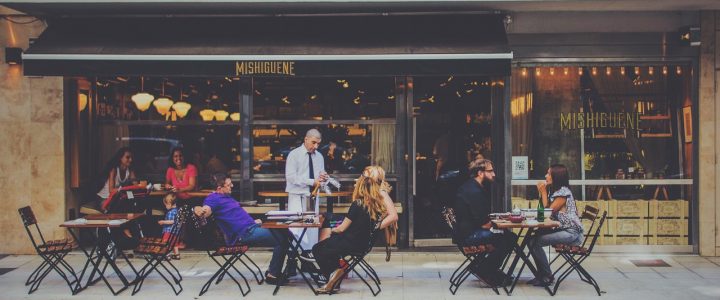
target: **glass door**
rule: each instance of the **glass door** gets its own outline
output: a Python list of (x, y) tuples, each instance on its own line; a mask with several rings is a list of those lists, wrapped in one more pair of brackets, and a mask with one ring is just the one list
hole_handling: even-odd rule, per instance
[(468, 177), (466, 167), (468, 162), (478, 157), (493, 159), (492, 135), (492, 99), (497, 95), (492, 78), (483, 76), (465, 77), (444, 76), (442, 77), (414, 77), (412, 96), (413, 118), (409, 125), (409, 130), (412, 136), (410, 148), (411, 157), (414, 157), (414, 164), (410, 165), (411, 170), (412, 218), (414, 240), (450, 237), (450, 230), (439, 215), (444, 206), (452, 206), (456, 190)]

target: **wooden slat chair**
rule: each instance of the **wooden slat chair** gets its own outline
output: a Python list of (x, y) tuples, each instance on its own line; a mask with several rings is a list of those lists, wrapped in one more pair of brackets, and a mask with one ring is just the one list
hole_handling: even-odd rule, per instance
[[(352, 271), (361, 279), (370, 290), (374, 297), (376, 296), (382, 291), (380, 286), (381, 282), (379, 276), (372, 266), (364, 259), (371, 251), (380, 235), (385, 232), (379, 228), (383, 220), (379, 220), (374, 223), (367, 247), (362, 251), (351, 253), (342, 258), (346, 265), (345, 273), (348, 274)], [(365, 272), (366, 276), (372, 280), (375, 286), (374, 288), (355, 268), (358, 266)], [(336, 284), (338, 287), (346, 277), (344, 275)], [(330, 294), (334, 293), (333, 289)]]
[[(454, 296), (459, 288), (471, 274), (477, 277), (481, 280), (472, 270), (480, 264), (487, 256), (487, 255), (495, 250), (494, 244), (465, 245), (458, 243), (457, 247), (461, 253), (465, 256), (465, 259), (461, 265), (456, 268), (450, 278), (450, 285), (449, 289)], [(456, 220), (454, 210), (453, 208), (445, 207), (442, 212), (442, 216), (452, 231), (455, 231)], [(486, 282), (496, 294), (499, 294), (498, 286), (491, 283)]]
[[(26, 286), (31, 285), (28, 294), (30, 294), (37, 290), (39, 286), (44, 279), (51, 271), (55, 271), (65, 280), (73, 295), (80, 291), (80, 287), (79, 280), (75, 271), (63, 258), (78, 245), (71, 239), (49, 240), (45, 239), (37, 223), (37, 220), (30, 206), (19, 208), (18, 210), (25, 228), (36, 252), (43, 260), (39, 266), (30, 274), (25, 283)], [(31, 226), (36, 228), (37, 236), (34, 235)]]
[[(133, 296), (141, 289), (144, 282), (148, 275), (155, 271), (170, 285), (175, 295), (179, 295), (183, 289), (181, 284), (182, 278), (178, 270), (167, 257), (172, 252), (173, 248), (179, 239), (185, 224), (192, 213), (191, 208), (187, 205), (179, 208), (173, 224), (171, 228), (171, 234), (169, 239), (165, 241), (157, 238), (143, 238), (137, 248), (134, 249), (135, 254), (142, 256), (147, 262), (138, 272), (132, 294)], [(172, 278), (172, 282), (158, 267), (159, 266)], [(167, 265), (174, 269), (175, 273), (171, 272)]]
[[(208, 225), (208, 220), (197, 217), (193, 213), (193, 221), (195, 227), (205, 239), (205, 244), (214, 246), (206, 249), (207, 254), (215, 263), (219, 268), (203, 286), (199, 294), (200, 297), (207, 292), (214, 281), (216, 285), (220, 283), (226, 274), (234, 281), (240, 289), (242, 296), (246, 296), (251, 290), (249, 283), (245, 275), (234, 266), (238, 262), (242, 263), (246, 269), (250, 271), (258, 284), (262, 284), (264, 280), (263, 274), (259, 267), (246, 253), (249, 249), (248, 245), (239, 244), (235, 245), (227, 246), (225, 242), (225, 235), (216, 227)], [(247, 289), (246, 291), (239, 281), (229, 272), (232, 268), (243, 280)]]
[(591, 220), (591, 224), (588, 232), (594, 234), (586, 236), (582, 244), (578, 246), (574, 245), (558, 244), (553, 246), (558, 256), (553, 259), (553, 262), (561, 256), (564, 260), (563, 264), (554, 271), (553, 276), (559, 273), (560, 275), (556, 277), (556, 281), (552, 289), (548, 289), (551, 295), (555, 295), (560, 285), (573, 271), (577, 272), (581, 280), (592, 285), (595, 289), (599, 296), (604, 292), (601, 291), (597, 282), (581, 264), (585, 260), (590, 256), (596, 243), (607, 216), (607, 211), (604, 211), (598, 222), (596, 222), (599, 211), (596, 207), (586, 206), (582, 214), (581, 219)]

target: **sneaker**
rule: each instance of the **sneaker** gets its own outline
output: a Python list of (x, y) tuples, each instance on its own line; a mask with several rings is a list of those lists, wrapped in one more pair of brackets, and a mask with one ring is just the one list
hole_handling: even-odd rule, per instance
[(313, 255), (312, 252), (304, 252), (298, 257), (302, 260), (308, 262), (316, 262), (316, 260)]

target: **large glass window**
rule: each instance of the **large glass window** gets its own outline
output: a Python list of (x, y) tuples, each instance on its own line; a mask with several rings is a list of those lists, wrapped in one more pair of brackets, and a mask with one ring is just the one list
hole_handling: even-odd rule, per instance
[(513, 142), (512, 155), (516, 161), (527, 162), (527, 169), (520, 168), (513, 181), (513, 205), (534, 207), (538, 198), (535, 183), (542, 179), (550, 165), (559, 163), (567, 166), (570, 172), (571, 188), (581, 210), (586, 205), (592, 205), (608, 212), (608, 220), (600, 240), (600, 244), (689, 245), (689, 203), (692, 199), (692, 123), (691, 68), (685, 65), (651, 65), (629, 66), (618, 65), (588, 66), (561, 66), (521, 66), (513, 69), (511, 107)]

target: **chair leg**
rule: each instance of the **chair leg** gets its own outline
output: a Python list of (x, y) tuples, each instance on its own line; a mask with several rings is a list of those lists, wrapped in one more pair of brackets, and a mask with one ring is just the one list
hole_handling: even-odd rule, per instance
[[(243, 253), (239, 258), (239, 261), (252, 273), (256, 280), (258, 284), (262, 284), (264, 281), (264, 277), (262, 272), (257, 264), (247, 255)], [(250, 263), (254, 266), (255, 270), (248, 265), (244, 260), (243, 258), (247, 259)], [(257, 273), (254, 271), (257, 270)]]

